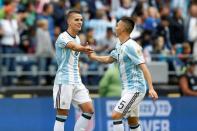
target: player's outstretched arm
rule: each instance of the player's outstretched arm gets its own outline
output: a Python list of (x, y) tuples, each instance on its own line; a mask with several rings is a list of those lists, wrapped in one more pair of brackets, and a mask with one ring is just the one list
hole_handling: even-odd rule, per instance
[(109, 64), (107, 63), (112, 63), (116, 60), (112, 57), (110, 56), (99, 56), (94, 53), (90, 53), (89, 55), (88, 53), (88, 57), (92, 60), (94, 60), (99, 62)]
[(149, 90), (149, 96), (152, 97), (153, 101), (154, 100), (158, 99), (158, 95), (156, 91), (154, 89), (152, 83), (152, 78), (150, 73), (146, 65), (146, 64), (143, 63), (139, 65), (141, 69), (143, 72), (145, 78), (148, 84)]
[(67, 43), (69, 44), (66, 45), (66, 48), (70, 48), (72, 50), (80, 52), (88, 53), (88, 54), (93, 52), (93, 49), (89, 46), (84, 46), (74, 43), (76, 42), (71, 41)]

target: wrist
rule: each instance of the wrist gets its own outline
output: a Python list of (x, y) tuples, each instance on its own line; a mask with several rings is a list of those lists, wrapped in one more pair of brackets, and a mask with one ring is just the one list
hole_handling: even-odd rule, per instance
[(150, 87), (149, 85), (149, 90), (153, 90), (154, 89), (152, 85)]

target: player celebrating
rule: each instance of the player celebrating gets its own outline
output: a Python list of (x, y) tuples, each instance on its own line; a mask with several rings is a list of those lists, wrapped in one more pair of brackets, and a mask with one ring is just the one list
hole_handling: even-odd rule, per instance
[(68, 26), (67, 31), (64, 32), (60, 34), (55, 44), (56, 52), (56, 56), (58, 67), (58, 69), (55, 78), (53, 92), (54, 106), (57, 110), (56, 119), (54, 127), (54, 131), (64, 131), (64, 122), (66, 121), (70, 107), (71, 103), (73, 103), (78, 104), (82, 111), (83, 112), (81, 116), (77, 121), (74, 128), (74, 131), (83, 131), (86, 129), (88, 122), (91, 118), (93, 114), (93, 107), (91, 98), (89, 97), (89, 93), (88, 91), (82, 83), (81, 80), (78, 67), (79, 52), (90, 53), (93, 51), (89, 46), (81, 46), (79, 37), (77, 35), (78, 33), (81, 29), (83, 21), (81, 13), (73, 10), (68, 12), (67, 17), (67, 22)]
[(151, 76), (143, 58), (142, 49), (135, 41), (130, 38), (130, 33), (131, 33), (133, 29), (135, 24), (133, 20), (128, 17), (124, 17), (120, 19), (121, 20), (117, 23), (116, 30), (116, 34), (121, 42), (117, 43), (116, 47), (111, 53), (109, 56), (98, 56), (94, 53), (89, 54), (89, 57), (93, 60), (95, 60), (104, 63), (111, 63), (116, 61), (117, 62), (119, 66), (119, 70), (123, 88), (121, 99), (119, 101), (116, 105), (112, 114), (112, 119), (114, 120), (113, 125), (114, 131), (124, 131), (124, 127), (122, 122), (122, 118), (126, 116), (128, 116), (128, 123), (132, 131), (141, 131), (140, 127), (138, 118), (139, 118), (138, 112), (138, 108), (139, 104), (143, 99), (145, 95), (146, 91), (146, 85), (145, 78), (147, 82), (149, 89), (149, 94), (154, 100), (158, 99), (158, 96), (153, 87), (152, 82)]

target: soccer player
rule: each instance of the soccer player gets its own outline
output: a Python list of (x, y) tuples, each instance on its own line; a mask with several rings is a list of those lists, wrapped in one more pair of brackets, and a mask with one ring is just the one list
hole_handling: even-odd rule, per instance
[(82, 111), (83, 112), (81, 116), (77, 121), (74, 128), (74, 131), (83, 131), (86, 129), (88, 122), (91, 118), (94, 112), (93, 107), (92, 101), (89, 95), (88, 91), (82, 83), (79, 72), (78, 61), (80, 53), (81, 52), (87, 53), (91, 53), (93, 51), (91, 47), (87, 46), (84, 46), (80, 45), (80, 40), (78, 36), (77, 35), (78, 33), (81, 29), (83, 21), (82, 15), (77, 11), (73, 10), (68, 12), (67, 17), (67, 21), (68, 27), (66, 31), (60, 34), (55, 44), (56, 52), (56, 56), (58, 67), (58, 69), (55, 78), (53, 91), (54, 107), (55, 107), (57, 111), (56, 115), (56, 119), (54, 127), (54, 131), (64, 131), (64, 124), (67, 118), (69, 111), (71, 103), (78, 104)]
[(158, 96), (153, 87), (152, 83), (152, 79), (149, 71), (145, 63), (142, 52), (142, 48), (135, 41), (130, 38), (130, 33), (131, 33), (133, 29), (135, 24), (133, 20), (131, 18), (127, 17), (122, 17), (116, 26), (116, 34), (119, 39), (120, 42), (116, 44), (116, 48), (111, 52), (109, 56), (99, 56), (94, 53), (89, 54), (90, 59), (98, 61), (104, 63), (108, 63), (117, 62), (123, 87), (122, 94), (121, 98), (116, 105), (112, 114), (113, 124), (114, 131), (124, 131), (122, 120), (124, 117), (128, 118), (128, 123), (132, 131), (141, 131), (138, 118), (139, 120), (138, 108), (139, 104), (143, 99), (145, 95), (146, 91), (146, 81), (147, 81), (149, 89), (149, 94), (154, 100), (158, 99)]

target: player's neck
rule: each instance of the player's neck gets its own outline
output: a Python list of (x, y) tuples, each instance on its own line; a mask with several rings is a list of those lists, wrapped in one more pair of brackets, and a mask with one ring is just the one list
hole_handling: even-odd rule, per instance
[(77, 32), (76, 32), (73, 30), (69, 28), (68, 27), (67, 32), (73, 37), (77, 37), (75, 36), (79, 33)]
[(125, 43), (126, 41), (130, 39), (130, 36), (128, 35), (121, 35), (120, 34), (119, 39), (121, 43), (121, 45)]

